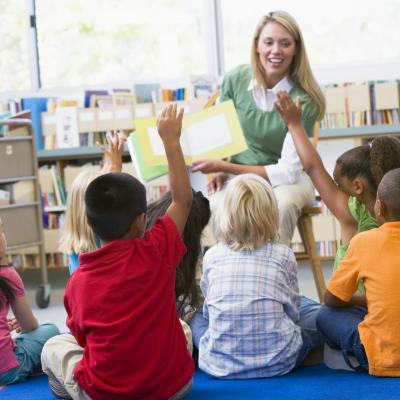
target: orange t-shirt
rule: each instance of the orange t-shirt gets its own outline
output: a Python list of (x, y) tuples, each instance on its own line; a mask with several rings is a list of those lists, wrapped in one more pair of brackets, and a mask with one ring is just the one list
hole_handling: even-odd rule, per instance
[(349, 301), (357, 288), (358, 282), (362, 279), (365, 284), (368, 313), (358, 327), (361, 341), (365, 349), (369, 364), (369, 374), (383, 376), (400, 376), (400, 222), (387, 222), (380, 227), (358, 234), (351, 240), (349, 248), (344, 258), (339, 265), (328, 286), (328, 290), (335, 296), (344, 301)]

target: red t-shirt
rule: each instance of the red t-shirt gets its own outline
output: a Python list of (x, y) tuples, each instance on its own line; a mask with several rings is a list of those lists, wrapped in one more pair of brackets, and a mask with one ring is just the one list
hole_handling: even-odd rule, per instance
[(71, 277), (66, 288), (64, 302), (67, 313), (67, 325), (78, 342), (84, 349), (83, 358), (76, 368), (74, 374), (79, 384), (88, 395), (94, 399), (115, 400), (130, 399), (157, 400), (168, 399), (181, 389), (193, 377), (194, 367), (192, 358), (186, 347), (186, 340), (176, 312), (174, 284), (176, 267), (186, 250), (174, 223), (168, 216), (164, 216), (148, 231), (143, 239), (123, 240), (114, 241), (97, 250), (79, 256), (80, 266)]

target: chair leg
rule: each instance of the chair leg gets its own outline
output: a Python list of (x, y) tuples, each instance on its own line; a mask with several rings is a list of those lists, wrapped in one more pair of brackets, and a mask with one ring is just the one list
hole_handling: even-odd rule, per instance
[(313, 231), (312, 219), (310, 215), (304, 215), (304, 214), (299, 217), (298, 222), (298, 229), (304, 245), (306, 253), (309, 255), (313, 275), (317, 291), (320, 302), (323, 302), (324, 295), (326, 290), (326, 286), (321, 265), (321, 261), (317, 249)]

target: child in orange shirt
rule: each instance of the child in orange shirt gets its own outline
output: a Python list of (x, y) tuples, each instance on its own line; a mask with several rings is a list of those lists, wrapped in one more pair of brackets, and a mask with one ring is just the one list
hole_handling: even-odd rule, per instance
[[(400, 283), (400, 167), (385, 174), (379, 186), (374, 210), (378, 221), (382, 226), (356, 235), (350, 242), (349, 249), (329, 283), (325, 298), (325, 305), (320, 310), (317, 316), (317, 326), (328, 344), (333, 348), (341, 349), (347, 363), (352, 367), (348, 356), (354, 356), (361, 365), (357, 369), (368, 370), (371, 375), (400, 377), (400, 289)], [(363, 280), (366, 294), (355, 293), (360, 280)]]

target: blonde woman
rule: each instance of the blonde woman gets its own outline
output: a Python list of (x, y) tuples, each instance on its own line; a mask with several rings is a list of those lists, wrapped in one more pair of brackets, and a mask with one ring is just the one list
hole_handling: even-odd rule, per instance
[(315, 320), (320, 304), (300, 296), (298, 287), (297, 266), (293, 252), (288, 246), (278, 243), (278, 211), (276, 199), (272, 188), (266, 180), (255, 174), (242, 174), (230, 180), (214, 216), (215, 236), (219, 242), (207, 251), (203, 260), (203, 273), (200, 286), (205, 298), (203, 313), (197, 311), (191, 323), (194, 344), (199, 350), (199, 367), (207, 373), (219, 378), (234, 379), (259, 378), (287, 374), (302, 362), (311, 350), (321, 345), (322, 340), (316, 328)]
[(108, 149), (102, 148), (104, 159), (103, 169), (99, 171), (90, 170), (81, 172), (75, 179), (72, 184), (70, 191), (68, 192), (67, 203), (66, 218), (60, 241), (60, 251), (69, 255), (69, 271), (71, 275), (78, 267), (79, 263), (78, 258), (80, 254), (94, 250), (101, 246), (100, 240), (96, 238), (92, 230), (88, 224), (84, 202), (84, 195), (89, 184), (96, 178), (102, 174), (110, 172), (121, 172), (122, 168), (122, 156), (124, 144), (118, 133), (114, 132), (111, 136), (107, 136)]
[[(248, 146), (247, 150), (231, 158), (230, 162), (219, 160), (204, 160), (195, 163), (192, 170), (215, 174), (209, 185), (209, 192), (214, 193), (221, 190), (230, 174), (254, 173), (269, 181), (274, 188), (280, 214), (279, 231), (279, 240), (289, 246), (301, 209), (310, 204), (315, 196), (310, 179), (302, 171), (302, 166), (287, 127), (281, 119), (274, 105), (278, 90), (286, 90), (293, 99), (300, 97), (302, 101), (302, 122), (307, 132), (308, 136), (312, 136), (315, 122), (323, 117), (325, 110), (325, 103), (323, 95), (313, 75), (309, 64), (301, 31), (293, 17), (284, 11), (275, 11), (263, 17), (256, 28), (251, 47), (251, 65), (240, 65), (225, 76), (221, 89), (220, 101), (232, 99), (235, 105)], [(211, 199), (211, 207), (217, 201)]]

